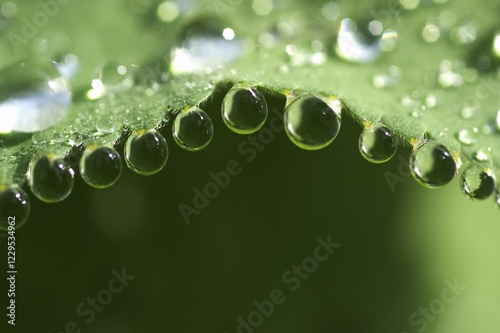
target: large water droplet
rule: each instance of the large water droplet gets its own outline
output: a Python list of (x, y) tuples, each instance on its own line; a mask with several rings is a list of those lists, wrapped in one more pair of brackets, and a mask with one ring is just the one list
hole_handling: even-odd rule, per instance
[(213, 125), (211, 119), (204, 111), (197, 107), (193, 107), (187, 110), (182, 110), (176, 117), (172, 127), (173, 137), (178, 145), (182, 148), (188, 151), (198, 151), (206, 147), (212, 139), (213, 135)]
[(89, 185), (97, 189), (107, 188), (115, 184), (118, 180), (122, 171), (122, 160), (118, 152), (114, 148), (105, 146), (98, 147), (94, 146), (89, 146), (85, 151), (81, 158), (79, 167), (82, 178)]
[(180, 47), (173, 48), (171, 51), (170, 71), (175, 74), (195, 73), (212, 72), (218, 67), (226, 66), (238, 58), (239, 58), (243, 51), (243, 43), (236, 36), (234, 30), (219, 23), (212, 20), (200, 20), (187, 29), (186, 36)]
[(342, 108), (340, 100), (333, 98), (324, 99), (312, 94), (305, 94), (292, 99), (286, 105), (284, 115), (284, 121), (286, 133), (292, 142), (299, 147), (308, 150), (316, 150), (324, 148), (333, 142), (340, 130), (341, 124), (341, 112)]
[(457, 163), (453, 155), (448, 148), (443, 145), (433, 142), (428, 142), (414, 149), (410, 157), (410, 169), (413, 176), (417, 182), (426, 187), (431, 188), (435, 188), (443, 186), (447, 184), (453, 180), (457, 173), (458, 169)]
[(12, 224), (17, 229), (24, 225), (29, 216), (30, 210), (30, 204), (28, 195), (19, 187), (15, 185), (8, 187), (0, 186), (0, 230), (7, 231)]
[(145, 132), (135, 132), (129, 137), (125, 145), (125, 160), (129, 168), (135, 172), (142, 175), (151, 175), (160, 171), (165, 165), (168, 159), (169, 152), (167, 143), (164, 137), (156, 131), (152, 130)]
[(251, 134), (259, 130), (264, 124), (268, 115), (268, 107), (265, 99), (259, 91), (245, 84), (236, 84), (225, 96), (222, 106), (222, 118), (229, 129), (239, 134)]
[(395, 154), (397, 147), (397, 138), (390, 129), (382, 125), (376, 125), (374, 126), (370, 126), (364, 129), (359, 138), (359, 149), (363, 157), (367, 160), (373, 163), (383, 163), (389, 161)]
[(66, 115), (71, 103), (71, 93), (67, 81), (59, 72), (52, 62), (19, 62), (0, 70), (0, 133), (8, 133), (13, 131), (24, 132), (34, 132), (46, 129), (60, 122)]
[(373, 61), (378, 57), (381, 52), (381, 49), (379, 44), (380, 36), (374, 36), (370, 33), (369, 35), (358, 29), (356, 22), (348, 18), (344, 18), (340, 24), (335, 51), (339, 57), (345, 60), (360, 63), (368, 63)]
[(496, 186), (496, 178), (493, 172), (490, 168), (486, 167), (479, 166), (478, 164), (471, 164), (463, 173), (461, 179), (460, 185), (462, 190), (469, 198), (477, 200), (481, 200), (485, 199), (489, 197), (495, 192)]
[(49, 203), (54, 203), (62, 201), (70, 195), (74, 184), (74, 170), (62, 159), (53, 155), (35, 155), (30, 163), (29, 172), (29, 185), (31, 190), (36, 197), (42, 201)]

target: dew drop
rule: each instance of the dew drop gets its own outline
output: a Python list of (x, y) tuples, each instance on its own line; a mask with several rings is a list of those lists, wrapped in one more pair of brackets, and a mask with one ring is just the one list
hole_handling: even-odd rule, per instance
[(457, 137), (458, 141), (465, 145), (472, 145), (476, 143), (476, 139), (478, 131), (477, 127), (470, 130), (464, 129), (461, 130), (457, 133)]
[(65, 199), (71, 194), (74, 183), (74, 171), (64, 160), (54, 155), (35, 155), (31, 161), (29, 169), (29, 185), (31, 190), (36, 197), (42, 201), (49, 203), (54, 203), (59, 202)]
[(479, 162), (485, 162), (489, 161), (492, 157), (493, 155), (491, 147), (486, 146), (482, 146), (476, 151), (472, 154), (472, 155), (474, 159), (475, 160)]
[(36, 146), (38, 146), (42, 144), (44, 140), (44, 136), (43, 136), (42, 132), (37, 132), (33, 134), (32, 139), (32, 143)]
[(356, 22), (348, 18), (344, 18), (340, 24), (335, 51), (339, 57), (345, 60), (358, 63), (369, 63), (375, 60), (381, 52), (381, 49), (379, 43), (380, 37), (378, 36), (368, 35), (358, 29)]
[(341, 125), (341, 110), (342, 108), (340, 100), (334, 98), (324, 99), (312, 94), (304, 94), (290, 100), (285, 108), (284, 117), (285, 130), (288, 136), (293, 143), (299, 147), (308, 150), (319, 150), (331, 144), (339, 133)]
[(363, 157), (367, 160), (373, 163), (383, 163), (389, 161), (395, 154), (397, 147), (397, 138), (390, 129), (382, 125), (368, 126), (362, 132), (359, 139), (359, 149)]
[(97, 189), (107, 188), (115, 184), (118, 180), (122, 171), (122, 160), (118, 152), (114, 148), (105, 146), (97, 147), (93, 145), (86, 149), (81, 158), (79, 167), (82, 178), (89, 185)]
[(125, 145), (125, 160), (128, 167), (135, 172), (142, 175), (152, 175), (162, 170), (168, 159), (169, 152), (167, 142), (163, 136), (158, 132), (154, 130), (146, 131), (134, 132), (128, 139)]
[(110, 134), (114, 132), (115, 130), (115, 125), (113, 121), (111, 119), (107, 118), (102, 118), (98, 120), (97, 121), (96, 126), (96, 130), (101, 134)]
[(11, 186), (0, 186), (0, 230), (7, 231), (12, 218), (15, 218), (15, 228), (17, 229), (23, 226), (26, 222), (29, 216), (30, 210), (30, 204), (28, 196), (23, 189), (16, 185)]
[(476, 39), (479, 26), (478, 22), (474, 20), (469, 19), (453, 29), (452, 28), (451, 34), (451, 38), (454, 43), (460, 45), (473, 43)]
[(197, 107), (193, 107), (186, 110), (182, 110), (175, 119), (172, 128), (173, 138), (180, 147), (188, 151), (198, 151), (208, 146), (213, 137), (213, 125), (211, 119), (204, 111)]
[(80, 133), (74, 132), (76, 133), (71, 134), (69, 138), (69, 144), (73, 146), (78, 146), (82, 144), (83, 142), (83, 137)]
[(222, 106), (222, 117), (227, 127), (236, 133), (241, 134), (251, 134), (259, 130), (264, 124), (268, 115), (268, 109), (266, 101), (264, 97), (258, 90), (245, 84), (236, 84), (225, 96)]
[(243, 43), (232, 29), (219, 22), (212, 20), (198, 20), (187, 29), (184, 39), (180, 46), (173, 48), (170, 53), (171, 60), (170, 65), (170, 71), (174, 74), (202, 73), (211, 72), (220, 67), (226, 66), (240, 57), (243, 52)]
[(133, 75), (130, 69), (123, 65), (119, 65), (114, 63), (108, 63), (98, 68), (96, 76), (91, 82), (92, 89), (87, 92), (87, 97), (92, 100), (98, 99), (108, 94), (120, 92), (130, 89), (134, 83)]
[(426, 143), (414, 149), (410, 157), (410, 170), (415, 180), (422, 185), (429, 188), (437, 188), (445, 185), (452, 181), (456, 175), (458, 170), (458, 166), (453, 155), (448, 148), (440, 144), (432, 142), (426, 142)]
[(0, 70), (0, 133), (9, 133), (13, 131), (29, 133), (40, 131), (56, 125), (65, 117), (71, 104), (71, 94), (67, 80), (61, 75), (52, 62), (19, 62)]
[(477, 164), (473, 164), (466, 169), (463, 173), (461, 179), (460, 185), (462, 190), (469, 198), (477, 200), (481, 200), (485, 199), (489, 197), (495, 192), (496, 186), (496, 178), (493, 172), (490, 168), (481, 166)]

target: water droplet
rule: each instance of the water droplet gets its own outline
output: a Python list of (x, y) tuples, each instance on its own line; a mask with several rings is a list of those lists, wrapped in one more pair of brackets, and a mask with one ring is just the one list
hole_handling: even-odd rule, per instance
[(93, 145), (88, 147), (83, 154), (81, 159), (79, 168), (83, 180), (89, 185), (97, 189), (107, 188), (115, 184), (118, 180), (122, 171), (122, 160), (118, 152), (114, 148), (105, 146), (97, 147)]
[(272, 11), (274, 6), (272, 0), (253, 0), (253, 2), (252, 7), (256, 14), (259, 15), (264, 16), (269, 15)]
[(475, 151), (472, 155), (475, 160), (479, 162), (485, 162), (489, 161), (492, 157), (493, 155), (491, 147), (483, 146), (484, 147), (480, 147), (476, 152)]
[(464, 22), (458, 26), (452, 29), (451, 34), (451, 38), (454, 43), (460, 45), (473, 43), (476, 39), (479, 25), (475, 20), (469, 19)]
[(28, 195), (19, 187), (16, 185), (8, 187), (4, 186), (0, 186), (0, 230), (7, 231), (9, 226), (9, 222), (15, 217), (15, 228), (17, 229), (23, 226), (26, 222), (29, 216), (30, 210), (30, 204)]
[(172, 22), (176, 20), (179, 15), (179, 8), (177, 4), (173, 1), (165, 1), (161, 3), (160, 4), (157, 9), (157, 15), (159, 19), (163, 22)]
[(442, 29), (440, 21), (437, 19), (433, 19), (428, 21), (423, 29), (422, 35), (425, 41), (429, 43), (433, 43), (437, 41), (438, 41), (441, 36), (441, 29)]
[(469, 198), (477, 200), (481, 200), (485, 199), (489, 197), (495, 192), (496, 186), (496, 178), (493, 172), (490, 168), (481, 166), (477, 164), (473, 164), (466, 169), (463, 173), (461, 179), (460, 185), (462, 190)]
[(460, 130), (457, 134), (457, 138), (462, 144), (467, 145), (472, 145), (476, 143), (476, 139), (478, 132), (478, 128), (474, 128), (470, 130), (464, 129)]
[(162, 170), (168, 159), (169, 152), (167, 143), (164, 137), (156, 131), (152, 130), (145, 132), (135, 132), (129, 137), (125, 145), (125, 160), (129, 168), (135, 172), (142, 175), (152, 175)]
[(75, 76), (79, 69), (79, 61), (78, 57), (74, 54), (70, 53), (62, 57), (56, 61), (56, 65), (59, 71), (63, 76), (67, 78), (71, 78)]
[(97, 120), (96, 126), (96, 130), (101, 134), (110, 134), (114, 132), (115, 130), (115, 125), (113, 121), (111, 119), (107, 118), (99, 118), (101, 119)]
[(285, 108), (284, 117), (285, 129), (288, 136), (293, 143), (299, 147), (308, 150), (316, 150), (324, 148), (333, 142), (340, 130), (341, 124), (341, 112), (342, 108), (340, 100), (333, 98), (326, 98), (324, 99), (312, 94), (306, 94), (290, 99)]
[(500, 110), (497, 111), (496, 120), (496, 125), (498, 130), (500, 130)]
[(359, 149), (363, 157), (367, 160), (373, 163), (383, 163), (389, 161), (395, 154), (397, 147), (397, 138), (390, 129), (382, 125), (372, 125), (365, 128), (362, 132), (359, 139)]
[(493, 54), (498, 58), (500, 58), (500, 32), (497, 32), (494, 37), (493, 40), (493, 47), (492, 45), (493, 50)]
[(0, 133), (8, 133), (14, 131), (30, 133), (43, 130), (53, 126), (58, 123), (67, 115), (71, 102), (71, 94), (68, 83), (53, 64), (49, 62), (38, 63), (32, 62), (19, 62), (0, 70)]
[(36, 146), (37, 146), (41, 145), (44, 141), (44, 137), (42, 133), (43, 132), (37, 132), (33, 134), (32, 139), (32, 143)]
[(268, 115), (268, 109), (266, 101), (259, 91), (245, 84), (236, 84), (225, 96), (222, 106), (222, 118), (229, 129), (239, 134), (251, 134), (259, 130), (264, 124)]
[(72, 191), (74, 183), (74, 171), (64, 160), (54, 155), (35, 155), (31, 161), (29, 169), (29, 185), (31, 190), (36, 197), (42, 201), (49, 203), (54, 203), (62, 201), (70, 195)]
[(456, 60), (452, 60), (446, 59), (441, 62), (439, 70), (440, 70), (438, 81), (441, 86), (445, 88), (452, 87), (461, 87), (464, 83), (464, 75), (466, 72), (467, 68), (465, 63), (461, 61)]
[(92, 80), (91, 84), (92, 88), (87, 93), (87, 97), (92, 100), (98, 99), (108, 94), (120, 92), (130, 89), (134, 83), (133, 74), (130, 69), (125, 66), (112, 63), (108, 63), (98, 68), (96, 78)]
[(396, 66), (390, 66), (388, 70), (386, 72), (382, 72), (373, 76), (372, 81), (372, 83), (376, 88), (381, 89), (392, 87), (397, 85), (400, 75), (400, 71), (398, 67)]
[(380, 36), (367, 35), (363, 31), (359, 30), (356, 22), (348, 18), (342, 20), (340, 25), (335, 50), (338, 56), (345, 60), (360, 63), (368, 63), (374, 61), (379, 55), (381, 51), (379, 44)]
[(73, 146), (78, 146), (82, 144), (83, 142), (83, 136), (79, 133), (76, 132), (71, 134), (69, 140), (69, 144)]
[(0, 12), (4, 17), (8, 18), (12, 18), (16, 16), (17, 12), (17, 7), (15, 3), (8, 1), (6, 2), (4, 2), (0, 7)]
[(206, 147), (212, 139), (213, 135), (213, 125), (211, 119), (204, 111), (197, 107), (193, 107), (189, 109), (181, 111), (176, 117), (172, 127), (173, 137), (178, 145), (182, 148), (188, 151), (198, 151)]
[(210, 20), (200, 20), (196, 22), (187, 30), (185, 38), (181, 45), (172, 49), (171, 54), (170, 70), (174, 74), (203, 73), (209, 73), (220, 67), (226, 66), (239, 58), (243, 51), (243, 42), (237, 38), (234, 31), (221, 23)]
[(435, 188), (443, 186), (452, 181), (456, 175), (458, 170), (458, 165), (453, 155), (448, 148), (440, 144), (432, 142), (426, 142), (426, 143), (414, 149), (410, 157), (410, 170), (415, 180), (422, 185), (429, 188)]

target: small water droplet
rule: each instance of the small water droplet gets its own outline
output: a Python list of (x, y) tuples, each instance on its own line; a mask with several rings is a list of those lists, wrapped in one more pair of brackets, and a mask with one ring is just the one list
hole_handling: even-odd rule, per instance
[(472, 155), (475, 160), (479, 162), (486, 162), (490, 160), (492, 158), (493, 154), (491, 147), (483, 146), (484, 147), (480, 147), (476, 152), (475, 151)]
[(253, 0), (253, 2), (252, 7), (256, 14), (261, 16), (265, 16), (270, 14), (272, 11), (274, 7), (273, 2), (272, 0)]
[(106, 95), (124, 91), (129, 89), (133, 86), (134, 82), (133, 74), (131, 70), (125, 66), (112, 63), (108, 63), (98, 68), (96, 78), (92, 80), (91, 84), (92, 88), (87, 93), (87, 97), (92, 100), (98, 99)]
[(125, 160), (129, 168), (135, 172), (142, 175), (152, 175), (162, 170), (168, 159), (169, 152), (167, 143), (164, 137), (156, 131), (152, 130), (145, 132), (135, 132), (129, 137), (125, 145)]
[(289, 100), (285, 108), (284, 117), (285, 130), (288, 136), (293, 143), (299, 147), (308, 150), (317, 150), (325, 147), (332, 143), (340, 131), (341, 123), (341, 112), (342, 108), (340, 100), (333, 98), (327, 98), (323, 99), (318, 96), (310, 94), (304, 94)]
[(19, 62), (0, 70), (0, 133), (9, 133), (13, 131), (30, 133), (43, 130), (53, 126), (58, 123), (67, 115), (71, 102), (71, 94), (68, 83), (51, 62)]
[(500, 130), (500, 109), (498, 112), (497, 110), (496, 121), (496, 125), (498, 130)]
[(198, 20), (187, 29), (186, 35), (181, 45), (172, 49), (171, 54), (170, 71), (174, 74), (205, 73), (211, 73), (219, 67), (226, 66), (240, 57), (243, 52), (243, 42), (238, 39), (234, 31), (220, 22), (212, 20)]
[(96, 125), (96, 129), (99, 133), (100, 134), (110, 134), (114, 132), (115, 130), (115, 125), (113, 121), (111, 119), (107, 118), (100, 118), (99, 120), (98, 118)]
[(105, 146), (97, 147), (92, 145), (85, 150), (80, 161), (79, 169), (83, 180), (89, 185), (95, 188), (100, 189), (107, 188), (115, 184), (121, 176), (122, 168), (122, 160), (118, 152), (114, 148)]
[(37, 132), (33, 134), (32, 139), (32, 143), (36, 146), (40, 146), (44, 141), (44, 137), (42, 133), (43, 132)]
[(56, 60), (56, 65), (60, 73), (65, 77), (69, 79), (75, 76), (79, 69), (79, 61), (78, 57), (74, 54), (69, 53), (71, 54), (67, 54)]
[(474, 145), (476, 142), (476, 138), (478, 133), (478, 129), (476, 128), (470, 129), (472, 130), (464, 129), (460, 130), (457, 134), (457, 138), (462, 144), (467, 145)]
[(222, 117), (227, 127), (236, 133), (241, 134), (251, 134), (259, 130), (264, 124), (268, 115), (268, 109), (266, 101), (264, 97), (258, 90), (245, 84), (237, 84), (231, 88), (225, 97), (222, 106)]
[(161, 3), (160, 3), (157, 9), (157, 16), (160, 21), (165, 22), (172, 22), (176, 20), (179, 15), (179, 8), (175, 1), (165, 1)]
[(359, 139), (359, 149), (363, 157), (367, 160), (373, 163), (383, 163), (389, 161), (395, 154), (397, 147), (397, 138), (390, 129), (382, 125), (372, 125), (365, 128), (362, 132)]
[(422, 145), (414, 149), (410, 157), (410, 161), (409, 163), (411, 172), (415, 180), (422, 185), (429, 188), (435, 188), (443, 186), (452, 181), (458, 172), (458, 165), (453, 155), (448, 148), (441, 144), (433, 142), (427, 142)]
[(62, 201), (70, 195), (72, 191), (74, 183), (74, 170), (62, 159), (53, 155), (41, 155), (36, 154), (31, 161), (29, 169), (29, 185), (31, 190), (36, 197), (42, 201), (49, 203), (54, 203)]
[(471, 164), (463, 173), (461, 179), (460, 186), (462, 191), (470, 198), (476, 200), (481, 200), (485, 199), (489, 197), (495, 192), (496, 186), (496, 178), (493, 172), (490, 168), (481, 166), (477, 164)]
[(198, 151), (208, 146), (213, 136), (213, 125), (211, 119), (204, 111), (197, 107), (193, 107), (187, 110), (182, 110), (175, 119), (172, 128), (173, 138), (180, 147), (188, 151)]
[(433, 18), (429, 20), (428, 20), (424, 28), (423, 27), (422, 35), (425, 41), (429, 43), (433, 43), (437, 41), (438, 41), (442, 34), (441, 28), (442, 29), (441, 23), (438, 18)]
[(451, 40), (456, 44), (461, 45), (473, 43), (476, 39), (479, 26), (478, 22), (472, 19), (468, 19), (463, 22), (456, 27), (451, 30)]
[(0, 186), (0, 230), (7, 231), (9, 227), (9, 222), (13, 223), (11, 218), (15, 218), (15, 226), (16, 230), (24, 225), (29, 217), (30, 209), (30, 204), (28, 196), (23, 189), (16, 185), (10, 186)]
[(399, 83), (400, 72), (399, 68), (396, 66), (390, 66), (388, 70), (386, 72), (382, 72), (373, 76), (372, 79), (372, 83), (376, 88), (381, 89), (392, 87), (397, 85), (398, 81)]
[(467, 68), (465, 63), (461, 61), (455, 60), (446, 59), (441, 62), (439, 70), (440, 70), (438, 81), (441, 86), (445, 88), (454, 87), (461, 87), (464, 83), (464, 75), (466, 72)]
[(73, 146), (78, 146), (82, 144), (83, 142), (83, 136), (79, 133), (76, 132), (71, 134), (69, 140), (69, 144)]

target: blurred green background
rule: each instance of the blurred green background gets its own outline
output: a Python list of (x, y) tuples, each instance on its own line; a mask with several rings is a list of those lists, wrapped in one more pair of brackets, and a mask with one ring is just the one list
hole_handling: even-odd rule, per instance
[[(386, 180), (387, 172), (400, 176), (400, 157), (407, 161), (410, 149), (400, 148), (392, 162), (382, 165), (369, 164), (359, 155), (357, 143), (361, 127), (345, 116), (340, 134), (332, 145), (318, 152), (308, 152), (296, 148), (282, 131), (250, 163), (238, 151), (238, 146), (247, 139), (228, 131), (220, 118), (220, 106), (216, 101), (207, 110), (215, 125), (215, 136), (211, 144), (200, 153), (189, 153), (176, 146), (167, 127), (163, 131), (171, 149), (167, 167), (157, 175), (143, 178), (125, 169), (118, 184), (108, 190), (95, 190), (86, 185), (78, 175), (73, 194), (64, 202), (53, 205), (43, 204), (32, 197), (32, 213), (29, 221), (17, 234), (17, 326), (7, 328), (19, 332), (64, 332), (67, 323), (73, 321), (86, 333), (159, 331), (164, 332), (238, 332), (238, 317), (246, 318), (257, 309), (253, 302), (267, 300), (274, 289), (282, 289), (286, 299), (254, 332), (329, 332), (382, 333), (388, 332), (491, 333), (500, 330), (500, 289), (497, 282), (500, 277), (498, 211), (491, 202), (477, 203), (469, 201), (460, 193), (457, 181), (440, 190), (426, 190), (405, 175), (392, 191)], [(70, 43), (77, 49), (90, 48), (100, 52), (84, 66), (91, 67), (107, 54), (114, 55), (126, 47), (136, 50), (123, 56), (131, 62), (150, 41), (147, 34), (142, 40), (144, 45), (128, 45), (126, 39), (117, 39), (114, 44), (94, 44), (99, 36), (85, 32), (86, 26), (73, 26), (70, 21), (87, 13), (76, 11), (83, 8), (94, 16), (85, 17), (90, 31), (95, 31), (96, 17), (111, 17), (116, 2), (108, 0), (77, 5), (56, 18), (44, 31), (48, 34), (67, 28)], [(242, 172), (187, 225), (179, 211), (179, 203), (192, 204), (194, 188), (202, 189), (211, 180), (209, 172), (221, 172), (232, 159), (239, 162)], [(313, 254), (319, 236), (325, 240), (329, 235), (340, 247), (292, 292), (282, 278), (283, 273)], [(112, 270), (123, 269), (136, 278), (88, 323), (76, 311), (79, 304), (106, 288), (113, 277)], [(467, 288), (431, 320), (418, 315), (412, 325), (409, 318), (423, 308), (438, 304), (447, 283), (456, 279)], [(141, 21), (125, 24), (139, 36), (148, 25)], [(19, 11), (35, 12), (37, 3), (18, 3)], [(1, 269), (1, 299), (5, 300), (5, 270)], [(105, 30), (101, 40), (118, 36), (117, 31)], [(2, 241), (1, 267), (6, 267), (5, 241)], [(75, 30), (85, 36), (84, 41), (71, 35)], [(36, 56), (47, 56), (53, 49), (49, 48)], [(4, 47), (2, 53), (9, 54), (13, 51)], [(156, 34), (164, 28), (152, 27)], [(6, 321), (2, 315), (2, 333)], [(2, 300), (2, 314), (7, 304)]]

